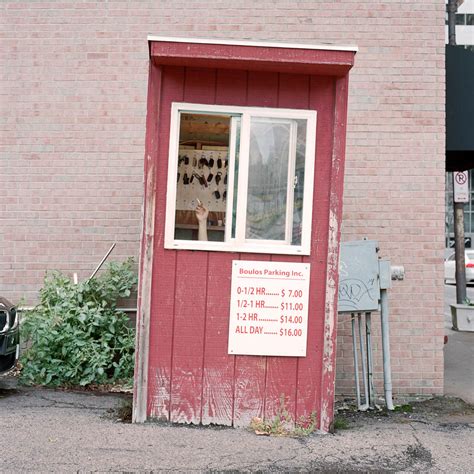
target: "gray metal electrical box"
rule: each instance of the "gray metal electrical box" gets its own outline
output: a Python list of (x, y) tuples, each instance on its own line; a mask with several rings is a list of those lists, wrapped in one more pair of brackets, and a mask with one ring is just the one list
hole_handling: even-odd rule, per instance
[(380, 293), (379, 276), (379, 262), (377, 254), (378, 242), (374, 240), (364, 240), (362, 241), (349, 242), (341, 244), (339, 275), (338, 312), (376, 311), (379, 306)]

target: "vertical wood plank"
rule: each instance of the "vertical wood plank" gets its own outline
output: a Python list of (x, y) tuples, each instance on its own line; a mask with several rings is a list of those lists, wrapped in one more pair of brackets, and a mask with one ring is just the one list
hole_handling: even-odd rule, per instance
[(310, 78), (308, 75), (292, 74), (284, 74), (280, 74), (278, 101), (278, 107), (284, 108), (305, 109), (309, 109)]
[[(208, 285), (208, 252), (199, 252), (179, 251), (176, 266), (176, 282), (175, 321), (173, 339), (173, 350), (171, 396), (171, 421), (197, 424), (201, 422), (202, 400), (203, 366), (206, 326), (206, 304)], [(210, 69), (186, 68), (184, 86), (184, 101), (198, 103), (215, 103), (215, 84), (216, 70)]]
[(296, 411), (297, 418), (307, 417), (313, 413), (316, 413), (318, 426), (320, 425), (321, 412), (319, 402), (321, 398), (321, 380), (325, 306), (328, 224), (331, 159), (332, 151), (334, 92), (334, 79), (326, 77), (320, 77), (312, 76), (310, 80), (310, 108), (317, 111), (318, 115), (317, 123), (316, 144), (315, 180), (313, 202), (312, 238), (311, 253), (309, 257), (304, 257), (303, 261), (311, 263), (310, 291), (309, 311), (311, 316), (308, 322), (308, 337), (307, 356), (299, 360), (298, 369), (298, 395)]
[(173, 337), (176, 258), (176, 251), (164, 250), (164, 235), (166, 200), (167, 178), (171, 102), (183, 100), (184, 68), (176, 67), (164, 67), (161, 93), (161, 103), (158, 111), (159, 125), (157, 134), (154, 138), (158, 145), (157, 155), (154, 159), (156, 178), (156, 210), (155, 217), (156, 223), (153, 253), (153, 272), (151, 304), (149, 372), (148, 370), (149, 383), (148, 412), (150, 417), (169, 421), (170, 413), (171, 381), (171, 368)]
[(216, 103), (222, 105), (230, 105), (245, 106), (247, 103), (247, 79), (248, 74), (247, 71), (227, 69), (220, 69), (217, 71), (216, 94)]
[[(267, 357), (265, 412), (265, 419), (270, 420), (284, 407), (291, 416), (296, 422), (297, 379), (297, 371), (299, 358), (293, 357)], [(287, 74), (280, 74), (278, 97), (278, 107), (283, 108), (295, 108), (308, 109), (309, 103), (309, 87), (310, 83), (309, 76), (305, 75)], [(272, 261), (302, 262), (302, 257), (294, 256), (272, 256)], [(313, 316), (310, 312), (308, 314), (309, 319)]]
[(153, 269), (153, 252), (155, 229), (156, 183), (156, 174), (155, 170), (158, 152), (157, 136), (158, 132), (158, 115), (161, 99), (162, 68), (156, 66), (150, 61), (148, 88), (144, 172), (144, 178), (145, 184), (143, 214), (139, 269), (139, 285), (137, 306), (138, 310), (136, 326), (136, 348), (133, 411), (133, 422), (143, 422), (147, 419), (148, 382), (149, 358), (150, 354), (149, 345), (151, 310), (152, 277)]
[(248, 76), (248, 93), (247, 106), (265, 107), (276, 107), (278, 103), (278, 94), (279, 74), (272, 72), (261, 72), (249, 71)]
[(339, 248), (341, 232), (342, 208), (346, 135), (348, 88), (348, 76), (336, 79), (335, 85), (333, 142), (332, 146), (329, 206), (327, 275), (325, 302), (324, 341), (321, 377), (321, 419), (320, 426), (323, 431), (328, 431), (333, 420), (334, 408), (334, 395), (337, 321), (337, 295), (339, 276), (338, 268), (339, 260)]
[[(263, 418), (265, 411), (266, 357), (254, 356), (236, 356), (235, 377), (234, 426), (248, 426), (252, 418), (256, 416)], [(275, 73), (250, 71), (248, 75), (247, 100), (247, 106), (275, 107), (278, 102), (278, 93), (279, 75)], [(241, 259), (248, 260), (265, 261), (270, 260), (271, 255), (257, 254), (242, 254)]]
[(232, 426), (234, 375), (234, 356), (227, 355), (229, 318), (232, 259), (238, 259), (238, 254), (221, 254), (213, 253), (209, 257), (207, 304), (207, 319), (205, 339), (204, 367), (202, 389), (202, 423)]
[(175, 308), (175, 320), (173, 338), (173, 348), (171, 394), (171, 411), (170, 418), (172, 422), (189, 423), (196, 424), (200, 422), (201, 410), (202, 370), (202, 364), (205, 328), (205, 315), (207, 291), (207, 260), (206, 253), (181, 250), (177, 256), (177, 264)]
[[(231, 425), (233, 414), (234, 390), (234, 371), (235, 357), (228, 354), (228, 336), (232, 262), (239, 259), (239, 254), (223, 252), (210, 252), (209, 257), (207, 304), (207, 318), (205, 342), (202, 401), (202, 415), (201, 419), (203, 424), (212, 424)], [(216, 103), (223, 105), (245, 105), (247, 97), (247, 75), (246, 71), (218, 70), (216, 85)]]

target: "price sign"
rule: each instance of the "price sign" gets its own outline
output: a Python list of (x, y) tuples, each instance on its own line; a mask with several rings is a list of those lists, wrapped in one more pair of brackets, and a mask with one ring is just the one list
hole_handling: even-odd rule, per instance
[(306, 356), (308, 312), (310, 264), (303, 263), (247, 261), (233, 261), (228, 352), (234, 354), (280, 356)]

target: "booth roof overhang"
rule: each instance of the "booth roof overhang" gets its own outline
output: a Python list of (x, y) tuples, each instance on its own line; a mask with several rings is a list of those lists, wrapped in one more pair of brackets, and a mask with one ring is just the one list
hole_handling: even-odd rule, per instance
[(163, 37), (148, 35), (152, 64), (159, 65), (181, 66), (205, 68), (217, 68), (241, 70), (275, 72), (316, 75), (345, 76), (354, 64), (354, 56), (357, 51), (357, 46), (342, 46), (327, 44), (294, 44), (274, 42), (236, 41), (229, 41), (216, 39)]

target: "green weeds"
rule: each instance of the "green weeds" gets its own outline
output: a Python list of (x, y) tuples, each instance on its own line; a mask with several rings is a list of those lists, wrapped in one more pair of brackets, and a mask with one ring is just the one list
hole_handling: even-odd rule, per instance
[(286, 407), (285, 398), (283, 394), (280, 398), (280, 406), (274, 418), (270, 420), (265, 420), (258, 417), (254, 417), (251, 422), (250, 427), (257, 435), (276, 436), (286, 436), (297, 437), (308, 436), (316, 430), (316, 413), (314, 412), (308, 417), (301, 417), (295, 422)]
[(334, 431), (341, 430), (349, 429), (349, 423), (345, 418), (336, 416), (333, 423), (333, 429)]
[(411, 413), (413, 412), (413, 408), (411, 404), (405, 404), (401, 405), (397, 405), (395, 406), (393, 411), (396, 412), (407, 413)]

